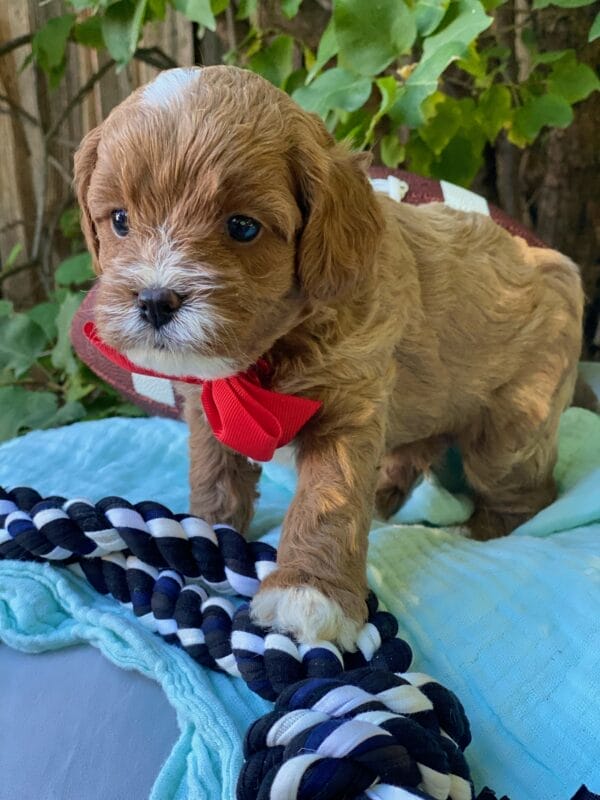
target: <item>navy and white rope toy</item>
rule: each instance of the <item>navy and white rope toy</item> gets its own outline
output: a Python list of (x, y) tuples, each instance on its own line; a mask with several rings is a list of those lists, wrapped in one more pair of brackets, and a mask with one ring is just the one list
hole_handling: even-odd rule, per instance
[(370, 798), (374, 800), (402, 800), (411, 797), (451, 798), (455, 800), (471, 800), (474, 793), (463, 751), (470, 741), (469, 726), (461, 706), (453, 695), (426, 675), (415, 673), (396, 674), (367, 668), (348, 672), (337, 678), (307, 680), (286, 689), (278, 698), (274, 711), (255, 722), (248, 731), (245, 743), (245, 762), (238, 784), (238, 800), (263, 800), (292, 797), (304, 800), (344, 798)]
[[(378, 610), (375, 595), (368, 597), (368, 621), (360, 635), (357, 653), (342, 653), (328, 641), (309, 646), (299, 646), (291, 637), (262, 630), (252, 623), (247, 602), (236, 607), (225, 595), (254, 596), (263, 578), (276, 568), (276, 550), (263, 542), (248, 542), (229, 526), (211, 526), (193, 515), (174, 514), (158, 502), (131, 503), (112, 496), (94, 504), (84, 499), (43, 498), (33, 489), (20, 487), (8, 492), (0, 488), (0, 559), (46, 561), (69, 568), (86, 577), (93, 587), (131, 607), (140, 620), (167, 640), (182, 647), (198, 664), (244, 678), (249, 687), (265, 698), (276, 701), (274, 710), (252, 724), (245, 738), (245, 761), (238, 783), (237, 800), (411, 800), (474, 800), (474, 790), (463, 752), (470, 741), (469, 723), (457, 696), (424, 674), (408, 671), (413, 656), (409, 645), (397, 637), (397, 623), (392, 615)], [(582, 787), (576, 800), (600, 800)], [(496, 794), (485, 788), (477, 800), (495, 800)]]
[(237, 607), (223, 594), (250, 598), (258, 591), (262, 579), (276, 567), (276, 550), (266, 543), (248, 542), (229, 526), (211, 526), (194, 515), (174, 514), (162, 504), (146, 501), (133, 505), (121, 498), (107, 497), (94, 504), (87, 500), (52, 497), (43, 499), (34, 489), (20, 487), (8, 492), (0, 488), (0, 559), (39, 560), (65, 565), (85, 577), (96, 590), (130, 606), (141, 621), (168, 641), (180, 645), (200, 665), (242, 677), (253, 691), (272, 701), (287, 685), (308, 677), (330, 677), (366, 665), (390, 671), (405, 671), (413, 656), (406, 642), (396, 638), (398, 624), (392, 615), (378, 610), (374, 594), (368, 600), (369, 619), (359, 636), (357, 653), (342, 653), (329, 641), (301, 647), (289, 636), (264, 631), (251, 622), (248, 602)]

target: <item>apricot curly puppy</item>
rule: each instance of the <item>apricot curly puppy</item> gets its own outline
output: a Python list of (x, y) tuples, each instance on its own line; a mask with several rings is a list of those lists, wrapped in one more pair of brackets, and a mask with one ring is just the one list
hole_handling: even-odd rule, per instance
[[(97, 322), (103, 338), (139, 364), (174, 375), (190, 374), (208, 379), (242, 372), (264, 355), (273, 369), (272, 389), (321, 400), (322, 410), (295, 438), (299, 486), (285, 519), (276, 572), (269, 576), (252, 604), (255, 620), (306, 639), (327, 638), (351, 648), (365, 616), (367, 534), (374, 507), (387, 516), (397, 509), (419, 470), (427, 469), (451, 441), (459, 445), (478, 504), (470, 529), (478, 539), (506, 534), (555, 498), (553, 477), (559, 416), (572, 400), (582, 325), (582, 292), (577, 266), (556, 251), (530, 247), (481, 214), (460, 212), (439, 204), (410, 207), (374, 193), (366, 177), (366, 158), (334, 142), (322, 123), (257, 75), (229, 67), (167, 71), (126, 100), (101, 125), (86, 136), (76, 156), (76, 183), (87, 241), (100, 276)], [(260, 468), (216, 441), (200, 410), (197, 388), (188, 389), (193, 508), (206, 517), (248, 527)]]

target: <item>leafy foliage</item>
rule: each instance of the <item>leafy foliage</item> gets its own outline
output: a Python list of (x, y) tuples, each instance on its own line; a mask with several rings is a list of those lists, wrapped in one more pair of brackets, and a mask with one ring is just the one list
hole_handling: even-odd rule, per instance
[(141, 415), (141, 411), (131, 404), (122, 401), (116, 392), (97, 377), (76, 357), (69, 339), (70, 325), (93, 275), (90, 256), (86, 253), (78, 253), (60, 264), (55, 275), (55, 287), (48, 300), (24, 312), (16, 312), (11, 303), (0, 299), (0, 441), (11, 437), (32, 428), (44, 428), (68, 423), (83, 419), (92, 419), (116, 415)]
[[(120, 70), (135, 56), (146, 25), (164, 18), (169, 5), (193, 23), (199, 39), (208, 31), (242, 26), (243, 30), (224, 60), (252, 69), (294, 97), (305, 108), (320, 115), (334, 135), (359, 148), (370, 148), (379, 162), (468, 186), (482, 167), (486, 148), (493, 147), (502, 135), (521, 148), (530, 145), (548, 128), (566, 128), (573, 119), (573, 106), (600, 88), (598, 76), (570, 50), (541, 52), (526, 21), (519, 33), (528, 66), (518, 81), (511, 77), (511, 55), (493, 26), (495, 11), (505, 0), (333, 0), (331, 14), (316, 46), (301, 39), (301, 26), (288, 25), (302, 9), (303, 0), (280, 0), (277, 13), (265, 28), (263, 0), (63, 0), (61, 13), (48, 21), (32, 38), (32, 58), (47, 75), (51, 89), (62, 81), (70, 44), (107, 51)], [(93, 275), (88, 254), (76, 252), (56, 268), (54, 287), (45, 301), (26, 311), (16, 312), (7, 301), (0, 299), (0, 440), (28, 429), (118, 413), (139, 413), (83, 366), (73, 353), (68, 337), (70, 322)], [(60, 229), (77, 251), (80, 234), (76, 209), (69, 209), (60, 220)], [(551, 4), (568, 10), (589, 4), (594, 0), (533, 0), (533, 16)], [(4, 261), (3, 270), (12, 270), (23, 248), (18, 244)], [(600, 13), (589, 30), (589, 42), (600, 36)]]
[(50, 19), (45, 26), (34, 35), (32, 42), (33, 55), (40, 67), (48, 73), (51, 87), (55, 87), (60, 81), (64, 72), (66, 57), (66, 46), (76, 18), (75, 14), (70, 13)]
[[(89, 47), (105, 47), (121, 68), (133, 57), (145, 25), (163, 17), (169, 4), (202, 29), (215, 30), (219, 18), (232, 9), (237, 20), (247, 20), (250, 28), (241, 45), (227, 55), (227, 60), (248, 67), (290, 93), (305, 108), (321, 115), (338, 138), (350, 139), (354, 146), (375, 148), (376, 156), (388, 166), (404, 165), (436, 178), (448, 168), (453, 172), (444, 176), (468, 185), (481, 166), (485, 146), (494, 144), (502, 130), (521, 148), (533, 143), (546, 127), (564, 127), (572, 121), (572, 106), (600, 87), (598, 79), (591, 69), (578, 61), (574, 51), (540, 53), (525, 26), (521, 36), (532, 66), (526, 78), (517, 83), (510, 81), (508, 65), (511, 54), (489, 33), (494, 10), (506, 0), (376, 0), (334, 0), (332, 14), (315, 52), (285, 31), (260, 29), (258, 12), (261, 0), (69, 0), (64, 4), (69, 13), (50, 20), (34, 37), (33, 55), (55, 86), (64, 68), (68, 38)], [(533, 9), (538, 11), (552, 4), (567, 9), (590, 4), (593, 0), (534, 0)], [(299, 12), (303, 0), (282, 0), (280, 6), (284, 17), (291, 20)], [(443, 134), (444, 148), (435, 134), (449, 121), (453, 135)], [(590, 41), (600, 35), (600, 14), (589, 31)]]

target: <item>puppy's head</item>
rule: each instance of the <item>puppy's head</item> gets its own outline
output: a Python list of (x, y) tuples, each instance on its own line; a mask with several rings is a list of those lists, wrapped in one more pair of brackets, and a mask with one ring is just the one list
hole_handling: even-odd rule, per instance
[(254, 74), (228, 66), (166, 71), (118, 106), (103, 124), (86, 135), (75, 157), (75, 180), (85, 237), (100, 278), (97, 320), (102, 337), (141, 365), (164, 372), (214, 378), (244, 370), (290, 330), (315, 303), (339, 301), (358, 287), (369, 271), (381, 231), (377, 205), (366, 177), (363, 157), (336, 145), (320, 121), (297, 107), (290, 98)]

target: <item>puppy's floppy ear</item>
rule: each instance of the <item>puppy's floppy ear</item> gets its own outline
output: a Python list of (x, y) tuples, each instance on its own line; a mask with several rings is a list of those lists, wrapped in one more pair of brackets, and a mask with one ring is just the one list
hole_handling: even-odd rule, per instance
[(305, 222), (298, 245), (297, 266), (299, 280), (310, 298), (327, 300), (346, 294), (358, 285), (361, 277), (367, 273), (374, 259), (383, 229), (384, 223), (366, 172), (370, 158), (364, 153), (352, 153), (345, 146), (335, 143), (320, 120), (312, 115), (302, 114), (300, 126), (301, 136), (293, 151), (292, 166), (299, 192), (298, 202), (304, 215)]
[(89, 252), (92, 256), (93, 266), (96, 273), (100, 273), (99, 258), (99, 244), (94, 224), (89, 209), (87, 196), (92, 175), (96, 166), (98, 146), (101, 138), (101, 125), (88, 132), (82, 141), (74, 156), (74, 183), (77, 197), (81, 212), (81, 225)]

